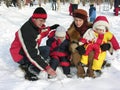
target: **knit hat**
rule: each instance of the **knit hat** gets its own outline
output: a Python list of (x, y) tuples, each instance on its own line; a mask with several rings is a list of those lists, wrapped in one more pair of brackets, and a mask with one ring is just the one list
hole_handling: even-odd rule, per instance
[(73, 17), (77, 17), (83, 19), (87, 19), (88, 15), (87, 17), (87, 12), (85, 10), (81, 9), (76, 9), (73, 13)]
[(37, 7), (33, 13), (32, 18), (39, 18), (46, 19), (47, 18), (47, 14), (45, 10), (41, 7), (38, 7), (38, 9)]
[(106, 29), (104, 30), (109, 30), (109, 23), (106, 17), (104, 16), (98, 16), (95, 20), (93, 24), (93, 30), (95, 30), (97, 28), (101, 29), (100, 28), (103, 30)]
[(55, 36), (60, 37), (65, 37), (66, 35), (66, 31), (64, 27), (62, 26), (58, 26), (55, 33)]

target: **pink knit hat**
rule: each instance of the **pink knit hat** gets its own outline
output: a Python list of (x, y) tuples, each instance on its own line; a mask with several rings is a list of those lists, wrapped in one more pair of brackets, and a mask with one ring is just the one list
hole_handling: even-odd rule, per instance
[(94, 30), (100, 26), (101, 28), (101, 26), (107, 28), (105, 29), (109, 31), (109, 26), (110, 28), (109, 23), (106, 17), (104, 16), (98, 16), (95, 20), (93, 24), (93, 30)]

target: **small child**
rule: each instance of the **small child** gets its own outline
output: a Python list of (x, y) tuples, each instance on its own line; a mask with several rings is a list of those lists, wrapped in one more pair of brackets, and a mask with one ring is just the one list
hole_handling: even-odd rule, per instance
[[(81, 57), (84, 58), (80, 61), (83, 62), (85, 65), (88, 64), (87, 59), (88, 61), (88, 56), (91, 51), (94, 51), (94, 59), (97, 60), (98, 60), (98, 57), (100, 53), (100, 47), (103, 42), (102, 42), (104, 38), (104, 34), (106, 31), (106, 27), (102, 25), (100, 26), (98, 26), (94, 29), (96, 30), (90, 29), (89, 28), (83, 36), (84, 37), (80, 39), (79, 45), (81, 46), (85, 44), (86, 46), (87, 44), (86, 49), (86, 51), (84, 55)], [(106, 44), (106, 50), (109, 50), (110, 48), (110, 44)]]
[[(70, 63), (69, 59), (70, 55), (69, 48), (69, 40), (66, 39), (66, 32), (64, 27), (60, 26), (55, 30), (57, 31), (53, 31), (49, 34), (48, 38), (50, 39), (47, 40), (47, 44), (50, 48), (50, 59), (51, 57), (50, 64), (50, 65), (55, 71), (56, 69), (59, 65), (62, 66), (63, 72), (67, 77), (71, 77), (70, 72)], [(49, 76), (48, 78), (53, 78)]]
[(103, 63), (106, 57), (106, 50), (109, 50), (111, 46), (110, 45), (108, 42), (110, 42), (111, 43), (114, 50), (119, 50), (120, 48), (119, 44), (115, 37), (109, 30), (110, 28), (109, 23), (106, 17), (104, 16), (98, 16), (95, 20), (93, 24), (93, 28), (90, 29), (86, 31), (86, 32), (83, 36), (83, 37), (79, 43), (81, 45), (83, 45), (83, 43), (86, 47), (86, 51), (84, 55), (82, 55), (81, 63), (87, 65), (88, 63), (88, 54), (92, 51), (94, 51), (94, 58), (92, 68), (95, 71), (101, 70)]
[(90, 22), (94, 22), (94, 21), (96, 17), (96, 7), (95, 9), (94, 4), (90, 4), (89, 14), (90, 20)]

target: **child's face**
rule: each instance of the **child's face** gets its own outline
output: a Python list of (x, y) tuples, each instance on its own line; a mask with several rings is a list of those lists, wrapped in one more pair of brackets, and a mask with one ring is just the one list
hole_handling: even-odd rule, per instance
[(64, 37), (60, 37), (56, 36), (56, 38), (61, 40), (62, 41), (66, 38)]
[(97, 29), (97, 27), (95, 31), (99, 34), (104, 34), (105, 33), (104, 30), (100, 29)]

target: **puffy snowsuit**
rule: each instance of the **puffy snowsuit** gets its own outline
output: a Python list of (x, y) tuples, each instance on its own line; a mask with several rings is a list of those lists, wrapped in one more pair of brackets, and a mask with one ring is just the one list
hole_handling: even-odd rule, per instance
[[(97, 61), (96, 58), (94, 58), (92, 68), (94, 70), (101, 70), (101, 68), (106, 57), (106, 51), (101, 51), (103, 50), (99, 49), (99, 53)], [(116, 39), (112, 33), (108, 31), (104, 34), (104, 35), (103, 39), (101, 43), (101, 44), (106, 43), (109, 41), (111, 42), (114, 50), (116, 50), (120, 48), (118, 43)], [(87, 57), (83, 55), (82, 58), (81, 62), (85, 64), (88, 64), (88, 57)], [(88, 45), (89, 45), (89, 44), (88, 43)]]
[(69, 44), (69, 40), (65, 39), (66, 40), (62, 41), (58, 38), (56, 38), (55, 33), (57, 31), (52, 31), (49, 35), (48, 37), (47, 44), (50, 48), (50, 54), (51, 60), (50, 61), (50, 65), (55, 71), (56, 69), (59, 65), (62, 66), (63, 70), (63, 73), (67, 75), (68, 74), (70, 74), (70, 60), (68, 59), (70, 59)]
[[(103, 39), (101, 43), (102, 44), (106, 43), (111, 42), (112, 45), (114, 50), (120, 49), (119, 43), (117, 41), (114, 35), (110, 32), (109, 33), (110, 28), (109, 23), (106, 17), (104, 16), (98, 16), (95, 20), (93, 24), (93, 30), (97, 29), (96, 28), (96, 27), (101, 26), (102, 26), (102, 25), (106, 27), (106, 33), (105, 31)], [(95, 60), (94, 58), (92, 68), (94, 70), (101, 70), (101, 68), (106, 57), (106, 51), (102, 51), (101, 48), (98, 56), (98, 60)], [(86, 63), (90, 61), (86, 61), (88, 60), (84, 58), (86, 57), (82, 56), (82, 58), (81, 62), (85, 64), (88, 64)]]

